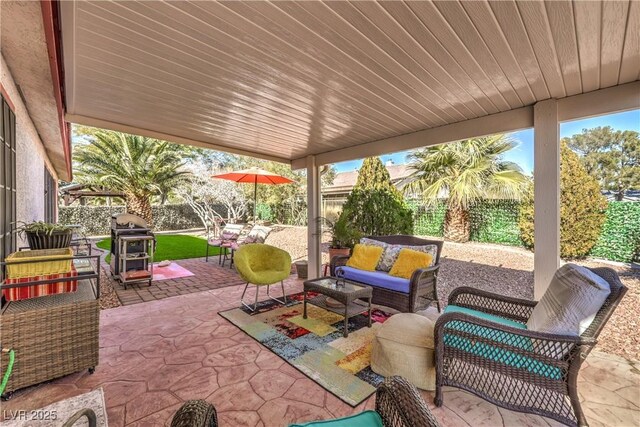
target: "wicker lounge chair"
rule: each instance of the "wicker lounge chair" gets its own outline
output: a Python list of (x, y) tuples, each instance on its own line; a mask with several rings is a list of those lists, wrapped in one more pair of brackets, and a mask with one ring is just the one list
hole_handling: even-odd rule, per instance
[[(409, 293), (396, 291), (373, 286), (373, 303), (396, 309), (402, 312), (414, 312), (428, 308), (434, 301), (440, 310), (437, 292), (437, 275), (440, 267), (439, 263), (443, 242), (436, 240), (429, 240), (407, 235), (392, 235), (388, 236), (369, 236), (368, 238), (395, 245), (434, 245), (438, 248), (433, 266), (415, 271), (410, 280)], [(330, 266), (331, 275), (335, 276), (337, 267), (346, 266), (349, 256), (336, 256), (331, 259)]]
[[(403, 378), (395, 376), (387, 378), (378, 388), (376, 392), (376, 411), (380, 416), (385, 427), (439, 427), (438, 423), (415, 387)], [(175, 414), (171, 423), (171, 427), (217, 427), (216, 412), (214, 406), (203, 400), (193, 400), (185, 403)]]
[[(590, 269), (609, 283), (611, 292), (588, 328), (579, 336), (568, 336), (537, 332), (505, 325), (460, 312), (446, 313), (439, 317), (435, 327), (436, 361), (436, 391), (435, 404), (440, 407), (443, 403), (442, 386), (451, 386), (466, 390), (492, 403), (510, 410), (548, 417), (570, 426), (584, 426), (588, 425), (581, 407), (577, 387), (577, 378), (581, 365), (597, 342), (597, 337), (612, 314), (627, 290), (613, 270), (608, 268)], [(486, 313), (520, 323), (526, 323), (538, 302), (507, 297), (467, 287), (454, 289), (449, 298), (449, 304)], [(462, 341), (467, 342), (468, 346), (458, 345)]]

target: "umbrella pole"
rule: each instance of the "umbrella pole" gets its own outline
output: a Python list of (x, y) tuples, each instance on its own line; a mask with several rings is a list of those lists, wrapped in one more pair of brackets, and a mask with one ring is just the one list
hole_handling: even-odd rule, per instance
[(254, 226), (256, 225), (257, 215), (257, 174), (254, 179)]

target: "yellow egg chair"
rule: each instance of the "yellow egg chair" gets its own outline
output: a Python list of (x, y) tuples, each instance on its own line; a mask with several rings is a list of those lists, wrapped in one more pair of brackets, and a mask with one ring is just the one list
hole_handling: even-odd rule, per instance
[[(267, 287), (267, 296), (272, 299), (282, 304), (286, 304), (286, 296), (284, 288), (283, 280), (289, 277), (291, 270), (291, 256), (285, 251), (270, 245), (269, 244), (248, 244), (240, 246), (235, 254), (235, 265), (239, 274), (247, 283), (241, 297), (241, 303), (246, 307), (253, 312), (257, 309), (259, 289), (262, 285)], [(249, 284), (256, 285), (256, 293), (253, 307), (244, 302), (244, 298)], [(270, 295), (269, 290), (270, 286), (280, 282), (283, 296), (281, 300)]]

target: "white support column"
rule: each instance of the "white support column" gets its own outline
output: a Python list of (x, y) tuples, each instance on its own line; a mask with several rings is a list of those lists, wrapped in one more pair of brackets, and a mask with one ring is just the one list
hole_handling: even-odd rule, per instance
[(321, 251), (321, 233), (319, 219), (321, 216), (321, 184), (320, 169), (316, 164), (315, 156), (311, 155), (306, 157), (307, 175), (307, 198), (308, 220), (308, 278), (315, 278), (320, 277), (320, 271), (322, 262)]
[(552, 99), (537, 103), (534, 107), (534, 233), (535, 244), (534, 265), (534, 297), (537, 301), (542, 297), (560, 263), (560, 149), (558, 111), (558, 104), (556, 100)]

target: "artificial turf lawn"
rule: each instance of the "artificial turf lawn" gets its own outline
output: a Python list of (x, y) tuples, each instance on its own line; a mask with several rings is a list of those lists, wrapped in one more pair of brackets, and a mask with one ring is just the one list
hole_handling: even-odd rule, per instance
[[(154, 262), (158, 262), (166, 260), (175, 260), (204, 257), (206, 253), (206, 240), (202, 238), (189, 235), (156, 235), (157, 244), (156, 245), (156, 251), (154, 257)], [(107, 238), (97, 243), (96, 247), (110, 251), (111, 238)], [(209, 247), (209, 255), (218, 255), (218, 248), (215, 247)], [(106, 262), (110, 263), (110, 253), (106, 258)]]

